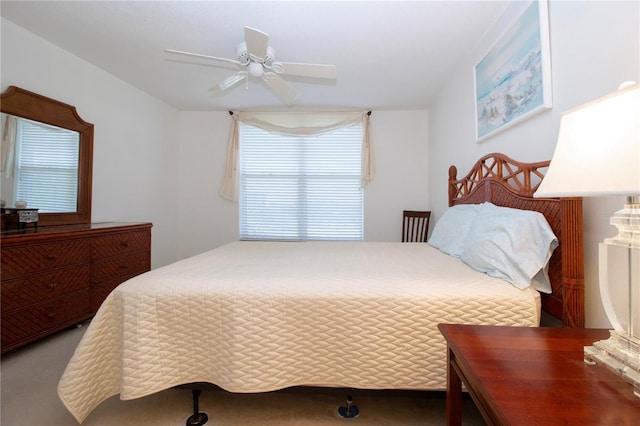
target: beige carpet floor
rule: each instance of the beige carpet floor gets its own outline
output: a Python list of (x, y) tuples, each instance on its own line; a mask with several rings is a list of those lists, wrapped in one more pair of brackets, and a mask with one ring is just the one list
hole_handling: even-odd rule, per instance
[[(209, 414), (208, 426), (287, 426), (291, 425), (314, 426), (334, 425), (383, 426), (445, 425), (445, 400), (443, 392), (406, 392), (297, 388), (262, 394), (233, 394), (217, 389), (204, 389), (200, 399), (200, 410)], [(85, 329), (85, 327), (66, 330), (35, 343), (3, 355), (1, 361), (1, 401), (0, 424), (4, 426), (70, 426), (78, 424), (58, 399), (56, 388), (59, 379)], [(184, 425), (192, 412), (192, 398), (190, 389), (171, 389), (148, 397), (130, 401), (122, 401), (116, 396), (104, 402), (84, 421), (82, 425), (118, 426), (151, 425), (155, 426)], [(336, 413), (337, 407), (344, 406), (347, 395), (351, 395), (360, 412), (358, 418), (348, 419), (339, 418)], [(465, 400), (463, 419), (465, 425), (485, 425), (471, 400)]]

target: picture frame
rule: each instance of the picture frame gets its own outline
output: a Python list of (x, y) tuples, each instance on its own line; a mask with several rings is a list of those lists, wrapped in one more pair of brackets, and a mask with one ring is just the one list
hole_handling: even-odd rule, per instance
[(546, 0), (533, 0), (518, 18), (500, 37), (474, 68), (474, 84), (476, 135), (477, 142), (481, 142), (539, 113), (552, 107), (551, 65), (549, 31), (548, 5)]

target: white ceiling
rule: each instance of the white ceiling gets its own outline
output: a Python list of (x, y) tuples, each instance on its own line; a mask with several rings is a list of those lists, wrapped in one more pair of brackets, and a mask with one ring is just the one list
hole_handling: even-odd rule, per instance
[(220, 67), (218, 62), (188, 59), (163, 52), (167, 48), (229, 58), (234, 58), (236, 45), (244, 39), (243, 26), (249, 26), (267, 33), (280, 61), (332, 64), (337, 66), (337, 81), (330, 83), (313, 83), (300, 77), (287, 79), (300, 95), (296, 109), (320, 109), (324, 108), (392, 110), (427, 109), (431, 100), (462, 58), (469, 53), (506, 8), (507, 1), (130, 1), (1, 1), (0, 10), (2, 17), (42, 37), (119, 78), (181, 110), (213, 110), (288, 109), (260, 80), (250, 80), (249, 85), (240, 84), (224, 94), (211, 96), (208, 89), (236, 71), (234, 65)]

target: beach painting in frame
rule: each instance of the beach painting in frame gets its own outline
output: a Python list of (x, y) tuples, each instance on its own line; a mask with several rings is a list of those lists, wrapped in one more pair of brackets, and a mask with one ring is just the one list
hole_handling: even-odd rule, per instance
[(536, 0), (531, 3), (517, 20), (500, 38), (474, 68), (476, 123), (476, 141), (480, 142), (503, 130), (552, 106), (548, 11), (546, 0)]

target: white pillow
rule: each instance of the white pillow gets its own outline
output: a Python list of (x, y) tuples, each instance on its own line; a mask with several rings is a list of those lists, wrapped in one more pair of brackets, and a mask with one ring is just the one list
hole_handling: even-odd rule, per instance
[(428, 241), (429, 244), (445, 253), (455, 257), (460, 258), (462, 254), (464, 241), (480, 207), (480, 204), (460, 204), (448, 208), (442, 216), (436, 223), (431, 236)]
[(552, 293), (546, 268), (549, 260), (559, 242), (543, 215), (537, 212), (496, 206), (490, 203), (483, 203), (480, 208), (465, 240), (461, 259), (471, 267), (492, 276), (504, 279), (521, 289), (532, 286), (541, 292)]

